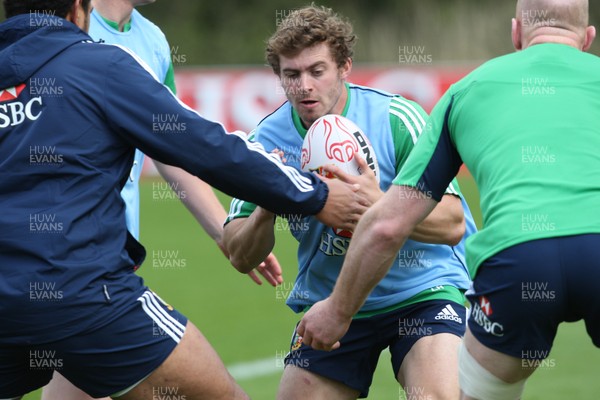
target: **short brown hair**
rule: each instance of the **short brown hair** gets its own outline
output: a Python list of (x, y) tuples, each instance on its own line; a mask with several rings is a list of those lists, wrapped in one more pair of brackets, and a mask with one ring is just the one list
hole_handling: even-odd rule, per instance
[(272, 68), (275, 74), (280, 75), (280, 55), (292, 56), (307, 48), (324, 42), (328, 44), (332, 55), (338, 66), (341, 67), (347, 60), (353, 56), (353, 47), (357, 39), (353, 32), (353, 27), (349, 21), (335, 13), (329, 8), (312, 5), (291, 12), (286, 18), (282, 20), (274, 34), (267, 40), (266, 55), (267, 62)]

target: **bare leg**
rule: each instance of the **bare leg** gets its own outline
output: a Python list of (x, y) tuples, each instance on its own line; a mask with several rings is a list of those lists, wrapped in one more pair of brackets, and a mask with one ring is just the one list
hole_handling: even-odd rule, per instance
[(285, 368), (280, 384), (277, 397), (278, 400), (304, 400), (308, 399), (315, 400), (354, 400), (358, 398), (359, 392), (340, 383), (294, 366), (290, 365)]
[(448, 333), (441, 333), (430, 336), (425, 336), (416, 342), (406, 356), (399, 370), (397, 378), (404, 388), (407, 400), (416, 399), (457, 400), (460, 394), (458, 375), (458, 350), (461, 340), (458, 336)]
[[(41, 400), (91, 400), (94, 399), (76, 387), (59, 373), (55, 371), (52, 379), (47, 386), (43, 388)], [(101, 400), (111, 400), (108, 398), (104, 398)]]
[(217, 354), (202, 334), (189, 320), (183, 338), (163, 364), (153, 372), (150, 376), (128, 393), (117, 399), (124, 400), (143, 400), (153, 398), (154, 394), (167, 392), (172, 395), (183, 396), (188, 400), (248, 400), (249, 398), (237, 384), (227, 370)]

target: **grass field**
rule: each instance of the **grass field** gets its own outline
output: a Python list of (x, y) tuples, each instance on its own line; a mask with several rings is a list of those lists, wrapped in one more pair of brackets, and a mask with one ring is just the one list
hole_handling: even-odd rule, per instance
[[(282, 359), (288, 348), (293, 328), (299, 318), (285, 304), (284, 299), (291, 289), (296, 272), (296, 246), (289, 232), (277, 232), (276, 253), (284, 269), (285, 284), (276, 289), (267, 285), (258, 286), (247, 277), (235, 271), (208, 237), (176, 199), (156, 194), (163, 189), (153, 186), (153, 181), (145, 181), (142, 185), (141, 205), (142, 225), (142, 240), (148, 252), (147, 260), (139, 272), (154, 291), (189, 317), (204, 333), (242, 386), (254, 400), (274, 399), (281, 372)], [(530, 379), (523, 398), (527, 400), (556, 400), (561, 399), (600, 400), (600, 351), (594, 348), (581, 323), (562, 324), (548, 363)], [(397, 400), (405, 398), (392, 374), (388, 355), (383, 354), (368, 399)], [(471, 179), (463, 178), (460, 184), (471, 205), (477, 197)], [(28, 400), (39, 400), (39, 391), (24, 397)], [(480, 214), (477, 207), (472, 208), (478, 222)]]

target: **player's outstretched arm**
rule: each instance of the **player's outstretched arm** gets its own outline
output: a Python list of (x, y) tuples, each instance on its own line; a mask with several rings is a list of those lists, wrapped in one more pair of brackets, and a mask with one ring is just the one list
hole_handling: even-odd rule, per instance
[(275, 242), (275, 238), (273, 225), (275, 218), (274, 214), (258, 206), (248, 218), (236, 218), (227, 223), (224, 228), (223, 241), (225, 248), (228, 252), (230, 261), (239, 272), (248, 273), (261, 264), (273, 249)]
[(198, 177), (210, 185), (232, 196), (250, 201), (278, 214), (318, 215), (321, 220), (342, 227), (353, 214), (362, 212), (361, 197), (349, 185), (321, 181), (312, 174), (303, 173), (294, 168), (283, 165), (275, 155), (270, 155), (258, 144), (247, 141), (245, 137), (226, 133), (222, 125), (205, 119), (181, 102), (164, 86), (156, 81), (132, 56), (122, 49), (107, 47), (101, 50), (111, 53), (103, 55), (112, 61), (102, 69), (107, 70), (105, 84), (97, 87), (98, 92), (89, 95), (101, 100), (106, 121), (115, 133), (131, 146), (139, 149), (152, 158), (166, 164), (178, 166)]

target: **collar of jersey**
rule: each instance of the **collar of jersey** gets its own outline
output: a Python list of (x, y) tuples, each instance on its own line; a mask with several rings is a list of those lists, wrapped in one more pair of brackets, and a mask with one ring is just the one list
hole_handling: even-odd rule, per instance
[[(98, 14), (106, 24), (118, 32), (122, 32), (119, 29), (119, 24), (104, 17), (98, 13)], [(127, 32), (131, 29), (131, 17), (130, 20), (124, 24), (122, 33)]]
[[(292, 106), (292, 119), (295, 127), (300, 136), (304, 139), (308, 129), (304, 127), (298, 114), (296, 110)], [(347, 93), (347, 100), (341, 115), (345, 117), (348, 111), (350, 103), (351, 97), (351, 93), (349, 89), (349, 85), (346, 81), (345, 86)]]

